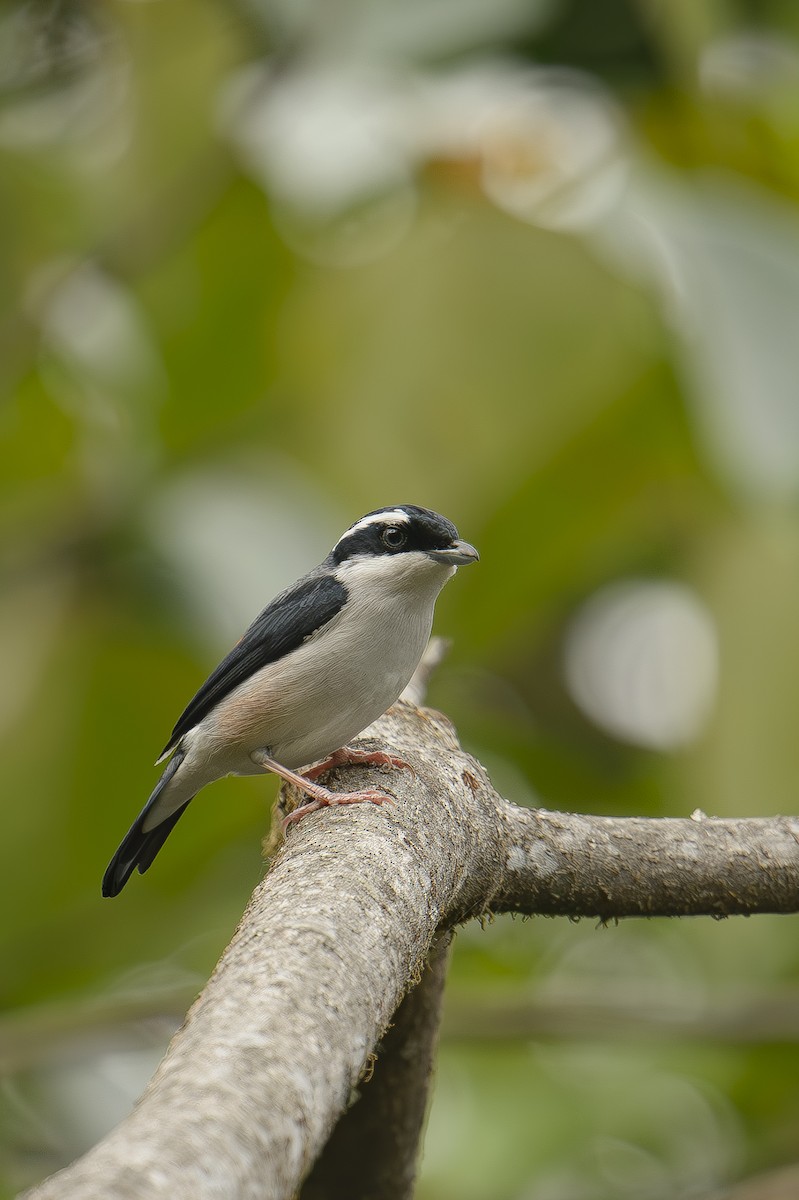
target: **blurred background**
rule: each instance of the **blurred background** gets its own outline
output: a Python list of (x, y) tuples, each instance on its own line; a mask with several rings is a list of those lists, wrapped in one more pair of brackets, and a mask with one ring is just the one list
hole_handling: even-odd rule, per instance
[[(436, 628), (454, 644), (430, 691), (510, 800), (597, 813), (767, 815), (799, 807), (799, 637), (799, 8), (785, 0), (227, 0), (7, 0), (0, 8), (0, 778), (4, 812), (0, 837), (0, 1196), (7, 1197), (79, 1154), (127, 1111), (223, 948), (262, 869), (261, 846), (274, 790), (272, 781), (225, 780), (203, 794), (151, 870), (112, 902), (99, 898), (103, 868), (157, 778), (151, 764), (187, 699), (268, 598), (322, 557), (347, 524), (372, 507), (410, 501), (442, 510), (483, 554), (440, 598)], [(661, 1200), (726, 1196), (739, 1179), (771, 1177), (747, 1196), (799, 1196), (799, 939), (794, 918), (629, 922), (619, 927), (504, 919), (459, 932), (419, 1191), (420, 1200)]]

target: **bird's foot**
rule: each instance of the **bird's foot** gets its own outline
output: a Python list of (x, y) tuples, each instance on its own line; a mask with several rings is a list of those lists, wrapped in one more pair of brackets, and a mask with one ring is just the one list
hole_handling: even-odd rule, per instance
[(343, 793), (336, 793), (313, 784), (315, 790), (312, 794), (307, 788), (304, 789), (309, 796), (307, 801), (295, 809), (283, 819), (282, 825), (285, 832), (291, 824), (295, 824), (308, 814), (323, 808), (369, 802), (379, 805), (386, 803), (394, 803), (393, 798), (386, 793), (373, 789)]
[[(292, 824), (296, 823), (305, 816), (322, 808), (366, 802), (377, 804), (394, 803), (393, 798), (387, 794), (376, 789), (340, 793), (331, 791), (307, 776), (290, 770), (268, 756), (265, 751), (256, 751), (251, 756), (254, 761), (265, 770), (276, 774), (308, 796), (308, 800), (293, 811), (283, 820), (284, 831)], [(340, 751), (335, 753), (348, 755), (350, 751)], [(380, 755), (381, 761), (392, 756)], [(344, 765), (339, 760), (333, 765)]]
[(343, 747), (332, 754), (321, 763), (303, 772), (304, 778), (314, 781), (326, 772), (337, 767), (366, 765), (408, 770), (415, 778), (416, 774), (412, 765), (400, 758), (382, 751), (363, 751), (348, 747)]

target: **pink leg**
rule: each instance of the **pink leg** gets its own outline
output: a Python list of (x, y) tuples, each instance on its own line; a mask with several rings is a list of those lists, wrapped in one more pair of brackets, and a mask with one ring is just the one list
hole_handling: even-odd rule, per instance
[(305, 778), (314, 781), (327, 771), (339, 766), (370, 765), (408, 770), (415, 778), (415, 772), (412, 766), (402, 759), (381, 751), (372, 752), (359, 750), (345, 746), (332, 754), (321, 763), (303, 772)]
[(250, 755), (254, 761), (265, 770), (276, 774), (296, 787), (310, 797), (309, 801), (296, 809), (283, 820), (284, 831), (290, 824), (295, 823), (310, 813), (324, 807), (369, 802), (377, 804), (393, 803), (393, 799), (385, 793), (372, 789), (346, 793), (335, 793), (310, 779), (286, 768), (259, 750)]

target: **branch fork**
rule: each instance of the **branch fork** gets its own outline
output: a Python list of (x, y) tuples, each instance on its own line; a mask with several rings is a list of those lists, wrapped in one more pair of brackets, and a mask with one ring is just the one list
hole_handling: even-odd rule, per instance
[[(292, 831), (259, 884), (227, 949), (134, 1111), (87, 1155), (26, 1194), (29, 1200), (83, 1200), (92, 1195), (112, 1195), (118, 1200), (287, 1200), (302, 1190), (303, 1200), (330, 1198), (403, 1200), (412, 1194), (415, 1154), (430, 1075), (449, 933), (457, 923), (489, 911), (596, 917), (792, 912), (799, 910), (799, 820), (791, 818), (740, 820), (603, 818), (519, 808), (496, 794), (482, 766), (460, 749), (452, 725), (440, 714), (401, 702), (367, 731), (390, 755), (413, 762), (415, 773), (395, 771), (390, 782), (398, 803), (380, 808), (371, 804), (311, 813)], [(384, 1037), (373, 1081), (359, 1084), (361, 1099), (348, 1110), (349, 1100)], [(380, 768), (363, 768), (368, 783), (378, 790), (386, 779)]]

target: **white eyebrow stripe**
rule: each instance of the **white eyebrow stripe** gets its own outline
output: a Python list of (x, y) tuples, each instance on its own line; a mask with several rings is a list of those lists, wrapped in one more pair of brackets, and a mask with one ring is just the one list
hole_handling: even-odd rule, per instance
[(357, 522), (346, 531), (339, 540), (339, 543), (351, 535), (374, 524), (383, 523), (390, 523), (394, 524), (403, 523), (409, 523), (410, 519), (407, 513), (399, 509), (397, 510), (383, 511), (366, 516)]

